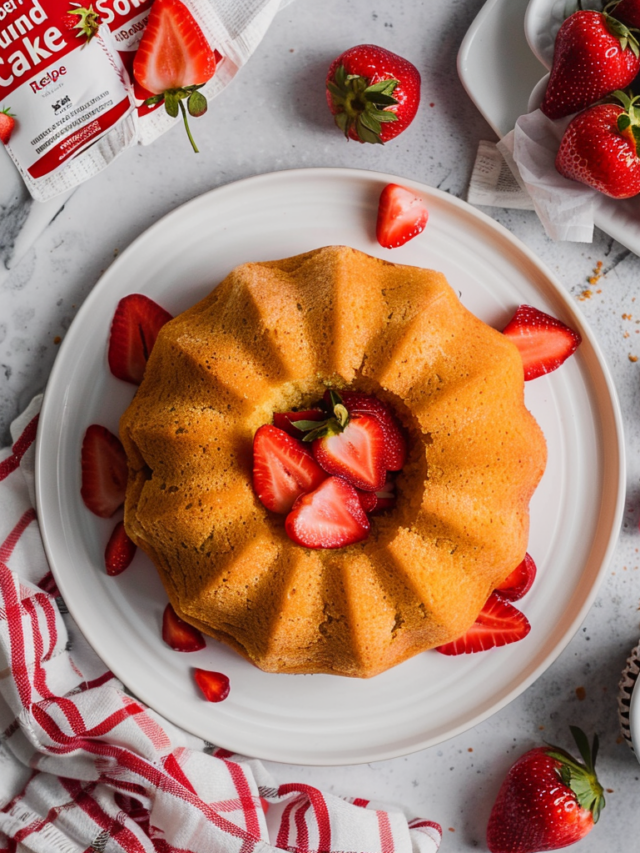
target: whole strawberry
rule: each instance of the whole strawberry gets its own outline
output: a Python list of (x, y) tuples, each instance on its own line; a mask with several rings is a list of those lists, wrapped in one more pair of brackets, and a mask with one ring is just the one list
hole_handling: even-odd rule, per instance
[(418, 108), (420, 97), (420, 75), (415, 66), (405, 59), (381, 47), (365, 44), (350, 48), (334, 60), (329, 69), (326, 80), (326, 95), (328, 104), (337, 125), (347, 138), (361, 142), (384, 143), (395, 137), (408, 127), (414, 118)]
[(586, 735), (578, 727), (570, 728), (584, 762), (580, 763), (562, 749), (551, 746), (532, 749), (519, 758), (509, 771), (502, 785), (490, 816), (487, 832), (487, 843), (491, 853), (532, 853), (563, 848), (578, 841), (591, 831), (605, 804), (602, 788), (596, 776), (594, 767), (598, 749), (598, 739), (596, 734), (591, 750)]
[(628, 86), (640, 70), (640, 50), (637, 39), (626, 26), (606, 13), (591, 11), (578, 11), (565, 20), (557, 34), (552, 68), (546, 92), (540, 109), (551, 119), (557, 119), (584, 109), (614, 91)]
[(12, 134), (15, 124), (15, 116), (10, 112), (9, 108), (0, 109), (0, 142), (5, 145), (7, 145)]
[(640, 158), (638, 154), (638, 141), (640, 137), (640, 105), (636, 105), (640, 98), (629, 98), (623, 91), (614, 93), (623, 105), (605, 104), (593, 106), (577, 115), (570, 123), (562, 139), (555, 163), (557, 171), (566, 178), (583, 183), (611, 197), (620, 199), (632, 197), (640, 193)]

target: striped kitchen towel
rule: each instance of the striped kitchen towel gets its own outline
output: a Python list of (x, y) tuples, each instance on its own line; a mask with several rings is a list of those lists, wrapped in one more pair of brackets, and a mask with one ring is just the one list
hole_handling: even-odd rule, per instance
[(441, 841), (441, 828), (432, 821), (408, 818), (403, 812), (357, 798), (339, 798), (303, 784), (278, 784), (260, 763), (219, 749), (205, 750), (205, 744), (172, 724), (128, 694), (85, 642), (59, 596), (45, 558), (35, 510), (34, 479), (35, 440), (40, 402), (38, 397), (12, 427), (13, 446), (0, 453), (0, 853), (80, 853), (85, 850), (106, 853), (257, 853), (282, 849), (298, 853), (435, 853)]

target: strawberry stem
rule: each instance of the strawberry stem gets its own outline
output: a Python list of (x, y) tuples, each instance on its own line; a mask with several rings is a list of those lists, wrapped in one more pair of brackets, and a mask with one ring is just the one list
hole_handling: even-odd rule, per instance
[(341, 396), (331, 388), (330, 393), (332, 415), (322, 422), (312, 421), (296, 421), (296, 427), (307, 434), (302, 439), (303, 442), (311, 442), (318, 438), (336, 435), (342, 433), (349, 423), (350, 419), (348, 411), (344, 405)]
[(199, 149), (198, 149), (190, 131), (187, 115), (182, 99), (177, 103), (179, 103), (179, 107), (182, 113), (184, 124), (187, 134), (192, 146), (195, 153), (199, 153)]

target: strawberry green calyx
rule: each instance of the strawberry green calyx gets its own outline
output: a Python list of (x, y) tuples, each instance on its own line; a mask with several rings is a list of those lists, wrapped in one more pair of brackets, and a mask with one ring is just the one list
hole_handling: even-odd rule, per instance
[(332, 410), (332, 415), (322, 422), (301, 420), (296, 422), (296, 428), (307, 434), (301, 440), (305, 442), (310, 442), (317, 439), (337, 435), (342, 433), (351, 420), (348, 411), (344, 405), (340, 396), (337, 392), (331, 389), (330, 394)]
[(0, 110), (0, 113), (5, 115), (11, 118), (15, 118), (16, 116), (9, 110), (11, 109), (7, 107)]
[(348, 140), (349, 132), (353, 130), (361, 141), (383, 145), (381, 135), (382, 123), (398, 121), (396, 114), (386, 108), (399, 104), (392, 94), (400, 82), (395, 79), (386, 79), (370, 85), (367, 79), (361, 76), (348, 74), (342, 64), (335, 71), (334, 79), (326, 84), (334, 106), (337, 111), (333, 118)]
[(622, 105), (624, 112), (620, 113), (617, 119), (617, 127), (619, 132), (634, 145), (637, 154), (640, 148), (640, 96), (631, 96), (622, 90), (618, 90), (611, 95)]
[(597, 778), (595, 770), (595, 763), (599, 746), (598, 735), (594, 735), (592, 747), (590, 747), (586, 734), (579, 728), (575, 726), (570, 726), (571, 732), (577, 745), (584, 763), (578, 762), (567, 752), (563, 749), (551, 746), (547, 752), (548, 756), (561, 763), (557, 770), (562, 781), (575, 795), (578, 802), (581, 807), (591, 812), (594, 824), (598, 821), (601, 812), (605, 805), (604, 791)]
[(628, 46), (636, 58), (640, 56), (640, 46), (637, 35), (638, 31), (630, 28), (610, 15), (606, 11), (602, 13), (607, 28), (611, 34), (618, 38), (623, 52)]
[[(189, 127), (187, 113), (195, 118), (204, 114), (209, 109), (206, 98), (199, 90), (206, 84), (188, 86), (174, 89), (169, 89), (162, 93), (152, 96), (144, 101), (145, 106), (153, 106), (164, 101), (166, 113), (175, 119), (181, 112), (187, 134), (195, 153), (200, 153), (193, 138)], [(187, 100), (187, 108), (185, 109), (183, 100)]]
[(78, 31), (75, 35), (79, 38), (86, 38), (85, 44), (89, 43), (97, 33), (102, 22), (100, 14), (94, 10), (92, 4), (87, 8), (83, 7), (76, 3), (73, 3), (74, 9), (69, 10), (67, 14), (77, 16), (79, 21), (71, 28)]

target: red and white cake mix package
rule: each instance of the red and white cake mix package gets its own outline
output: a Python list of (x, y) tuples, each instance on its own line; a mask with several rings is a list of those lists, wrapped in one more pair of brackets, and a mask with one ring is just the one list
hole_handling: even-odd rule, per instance
[(70, 0), (6, 0), (0, 6), (0, 104), (9, 108), (18, 118), (7, 148), (35, 199), (44, 200), (77, 184), (104, 168), (117, 154), (137, 138), (128, 76), (107, 27), (101, 26), (94, 38), (79, 37), (74, 27), (79, 17), (69, 14)]
[[(153, 94), (134, 79), (134, 59), (149, 21), (154, 0), (94, 0), (93, 4), (71, 0), (0, 0), (0, 110), (11, 110), (16, 122), (6, 147), (35, 200), (44, 201), (66, 191), (102, 170), (131, 144), (149, 144), (179, 121), (191, 89), (198, 90), (188, 112), (197, 119), (207, 107), (196, 107), (221, 92), (257, 47), (277, 11), (290, 0), (181, 0), (156, 0), (156, 18), (162, 9), (162, 23), (148, 28), (158, 34), (157, 44), (147, 54), (153, 59), (180, 41), (181, 33), (187, 33), (187, 54), (198, 43), (212, 55), (213, 77), (179, 83), (188, 91), (177, 99), (160, 95), (150, 104), (144, 102)], [(198, 56), (187, 56), (187, 67), (199, 68)], [(163, 41), (168, 32), (169, 48)], [(192, 38), (195, 27), (199, 38)]]

